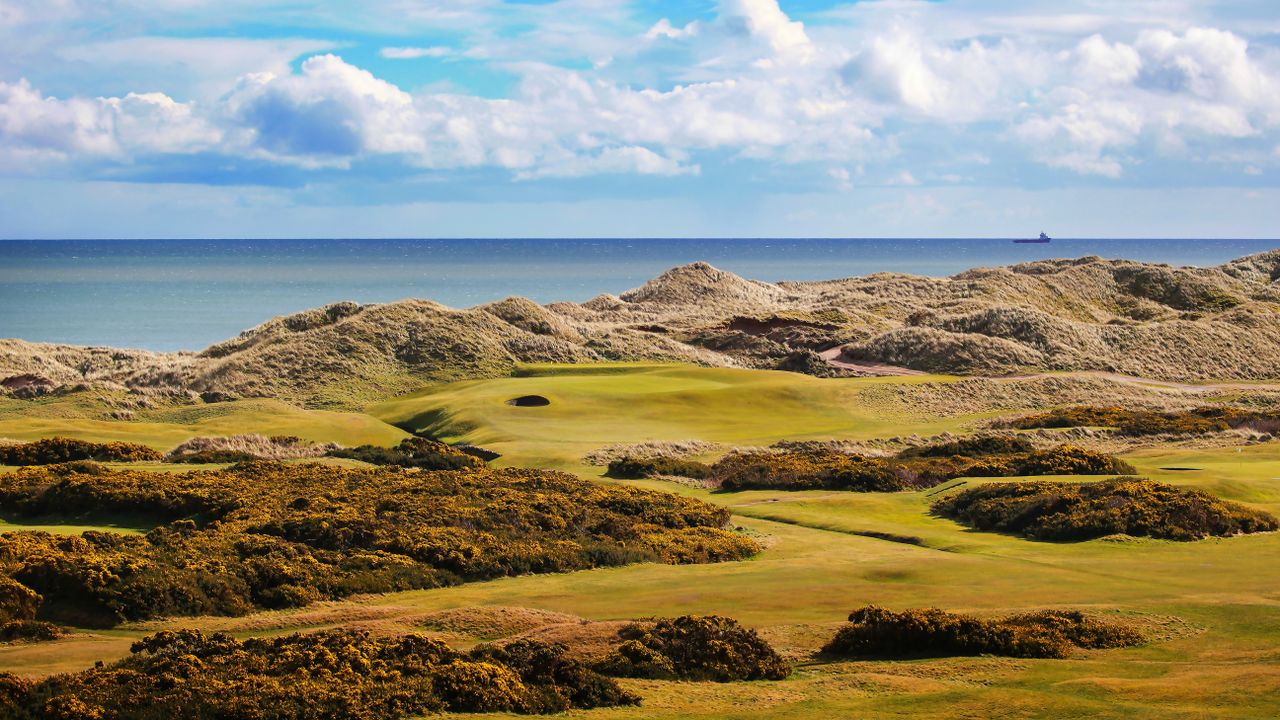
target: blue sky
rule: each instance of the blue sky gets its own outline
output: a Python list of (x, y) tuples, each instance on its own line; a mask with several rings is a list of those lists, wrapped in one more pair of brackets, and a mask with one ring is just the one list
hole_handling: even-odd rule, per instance
[(1016, 236), (1045, 230), (1064, 236), (1276, 237), (1280, 233), (1280, 12), (1272, 1), (1110, 0), (828, 1), (376, 0), (361, 3), (248, 0), (0, 0), (0, 237), (663, 236)]

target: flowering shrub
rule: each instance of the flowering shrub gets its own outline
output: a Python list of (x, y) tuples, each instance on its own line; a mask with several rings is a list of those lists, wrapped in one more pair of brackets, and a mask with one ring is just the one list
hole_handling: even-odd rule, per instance
[(1099, 426), (1116, 428), (1120, 434), (1128, 436), (1144, 436), (1164, 434), (1183, 435), (1196, 435), (1243, 427), (1275, 428), (1280, 419), (1276, 414), (1253, 412), (1231, 407), (1204, 407), (1178, 412), (1161, 412), (1110, 407), (1081, 406), (1060, 409), (1007, 421), (1006, 426), (1023, 429)]
[[(1112, 456), (1081, 448), (1064, 445), (1053, 449), (998, 453), (1001, 448), (1021, 448), (1021, 443), (987, 443), (986, 448), (933, 446), (920, 450), (908, 450), (894, 458), (873, 458), (824, 450), (776, 453), (744, 453), (727, 456), (712, 467), (708, 479), (728, 491), (755, 489), (793, 490), (832, 489), (872, 492), (897, 491), (931, 487), (951, 479), (968, 476), (995, 477), (1038, 475), (1062, 475), (1129, 474), (1136, 471), (1131, 466)], [(962, 452), (950, 455), (940, 454), (952, 449)]]
[(705, 478), (711, 470), (710, 466), (700, 462), (678, 458), (664, 457), (642, 458), (626, 457), (609, 462), (606, 476), (619, 479), (640, 479), (663, 475), (671, 475), (696, 479)]
[(134, 644), (131, 655), (113, 664), (35, 682), (0, 674), (0, 716), (22, 720), (41, 718), (112, 718), (118, 720), (148, 720), (179, 717), (188, 720), (389, 720), (443, 711), (480, 712), (560, 713), (570, 709), (638, 704), (638, 698), (566, 656), (564, 646), (522, 641), (520, 649), (507, 653), (482, 649), (463, 654), (425, 636), (377, 637), (360, 630), (336, 630), (266, 639), (239, 641), (229, 635), (186, 630), (160, 632)]
[(427, 588), (510, 575), (567, 571), (640, 562), (695, 563), (742, 559), (759, 551), (753, 540), (726, 530), (728, 511), (694, 499), (623, 486), (606, 486), (559, 472), (514, 469), (423, 472), (398, 468), (356, 469), (259, 461), (221, 470), (177, 474), (55, 466), (25, 469), (0, 477), (0, 507), (23, 516), (71, 512), (83, 521), (127, 511), (162, 523), (143, 537), (93, 531), (74, 537), (27, 531), (0, 534), (0, 595), (0, 605), (28, 615), (34, 602), (40, 618), (97, 626), (164, 615), (241, 614), (260, 608), (288, 607), (355, 594)]
[(1219, 499), (1199, 490), (1177, 487), (1143, 478), (1116, 478), (1093, 483), (1031, 482), (986, 484), (968, 489), (940, 501), (933, 506), (933, 512), (981, 530), (1013, 533), (1040, 540), (1086, 540), (1113, 534), (1122, 534), (1177, 540), (1196, 540), (1211, 536), (1226, 536), (1280, 529), (1280, 521), (1267, 513)]
[(772, 647), (753, 630), (740, 626), (734, 619), (716, 616), (683, 616), (678, 618), (661, 620), (652, 625), (637, 623), (625, 626), (618, 632), (623, 644), (597, 664), (596, 669), (605, 674), (616, 676), (725, 682), (747, 680), (780, 680), (790, 675), (791, 669)]
[(135, 443), (121, 442), (97, 443), (62, 437), (54, 437), (16, 445), (0, 445), (0, 465), (46, 465), (76, 461), (92, 460), (102, 462), (127, 462), (158, 461), (163, 459), (163, 454), (149, 447)]
[(849, 615), (850, 625), (843, 626), (823, 649), (822, 654), (839, 657), (886, 658), (991, 654), (1016, 657), (1045, 658), (1065, 658), (1077, 648), (1103, 649), (1133, 645), (1142, 642), (1142, 635), (1132, 628), (1091, 619), (1076, 611), (1047, 610), (993, 620), (982, 619), (932, 608), (896, 612), (872, 605), (855, 611)]

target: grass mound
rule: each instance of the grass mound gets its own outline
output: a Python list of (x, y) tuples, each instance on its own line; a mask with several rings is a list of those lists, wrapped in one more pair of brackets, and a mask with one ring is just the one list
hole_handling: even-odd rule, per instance
[(0, 464), (22, 466), (47, 465), (77, 461), (124, 462), (158, 461), (164, 459), (160, 453), (147, 446), (128, 442), (118, 442), (96, 443), (62, 437), (55, 437), (22, 444), (0, 444)]
[(1079, 541), (1119, 534), (1185, 541), (1280, 529), (1280, 521), (1267, 513), (1216, 498), (1202, 491), (1177, 487), (1143, 478), (1116, 478), (1087, 484), (1052, 482), (993, 483), (968, 489), (940, 501), (933, 506), (933, 512), (981, 530), (1013, 533), (1039, 540)]
[(167, 458), (170, 462), (185, 463), (230, 463), (254, 460), (279, 460), (320, 457), (339, 446), (333, 443), (321, 444), (310, 443), (296, 436), (266, 436), (259, 434), (244, 434), (231, 436), (212, 437), (202, 436), (185, 441), (168, 452)]
[(987, 654), (1031, 658), (1064, 658), (1078, 648), (1100, 649), (1130, 646), (1142, 642), (1143, 636), (1133, 628), (1092, 619), (1077, 611), (1045, 610), (993, 620), (983, 619), (933, 608), (895, 612), (874, 605), (853, 611), (848, 618), (851, 624), (841, 628), (822, 650), (822, 654), (833, 657), (880, 658), (963, 656)]
[(329, 450), (326, 454), (332, 457), (354, 459), (382, 466), (393, 466), (431, 470), (453, 470), (484, 467), (485, 461), (478, 456), (442, 443), (424, 438), (407, 438), (394, 448), (366, 445), (353, 448), (341, 448)]
[(522, 640), (501, 649), (482, 648), (459, 654), (441, 642), (418, 635), (384, 638), (351, 629), (240, 641), (227, 634), (206, 635), (196, 630), (159, 632), (134, 644), (131, 655), (114, 664), (34, 682), (0, 675), (0, 714), (14, 718), (147, 720), (180, 717), (197, 720), (230, 718), (288, 720), (390, 720), (438, 712), (510, 712), (546, 714), (569, 710), (636, 704), (640, 701), (616, 684), (566, 656), (562, 647)]
[(782, 680), (790, 674), (791, 669), (772, 647), (753, 630), (739, 625), (734, 619), (716, 616), (681, 616), (651, 624), (633, 623), (621, 629), (617, 635), (625, 642), (596, 665), (596, 669), (608, 675), (655, 679), (727, 682), (749, 680)]
[(620, 486), (604, 486), (563, 473), (515, 469), (424, 472), (391, 468), (360, 470), (323, 466), (256, 462), (221, 470), (176, 474), (129, 471), (85, 473), (74, 467), (28, 468), (0, 478), (0, 506), (16, 513), (42, 515), (56, 508), (76, 509), (88, 515), (123, 508), (147, 513), (163, 524), (142, 537), (92, 531), (75, 538), (28, 531), (0, 534), (0, 574), (17, 583), (7, 595), (28, 615), (34, 601), (40, 618), (96, 627), (166, 615), (241, 614), (257, 608), (292, 607), (356, 594), (426, 588), (510, 575), (557, 572), (642, 562), (694, 563), (741, 559), (760, 550), (753, 541), (723, 529), (730, 512), (690, 498)]
[[(758, 452), (728, 455), (713, 466), (706, 478), (726, 491), (757, 489), (790, 490), (828, 489), (880, 492), (927, 488), (952, 479), (965, 476), (1000, 477), (1039, 475), (1085, 475), (1130, 474), (1136, 471), (1131, 466), (1112, 456), (1082, 448), (1064, 445), (1052, 449), (1021, 451), (1023, 446), (1015, 440), (1008, 443), (993, 440), (962, 446), (958, 443), (926, 447), (922, 450), (908, 450), (894, 458), (874, 458), (825, 450), (774, 453)], [(952, 449), (978, 456), (962, 454), (943, 455)], [(1019, 451), (998, 453), (999, 448), (1011, 448)]]

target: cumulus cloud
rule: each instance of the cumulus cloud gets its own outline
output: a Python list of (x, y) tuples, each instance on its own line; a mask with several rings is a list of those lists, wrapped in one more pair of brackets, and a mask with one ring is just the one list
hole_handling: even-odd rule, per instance
[(334, 54), (310, 57), (302, 64), (300, 74), (280, 77), (270, 73), (250, 75), (242, 79), (227, 101), (231, 116), (252, 134), (250, 141), (254, 147), (283, 158), (347, 158), (363, 153), (418, 153), (425, 147), (411, 96), (397, 87), (345, 62)]
[(724, 22), (741, 30), (743, 34), (765, 40), (776, 55), (790, 59), (806, 60), (813, 54), (813, 47), (802, 23), (790, 19), (781, 9), (776, 0), (722, 0), (720, 4), (721, 17)]
[[(62, 57), (80, 62), (162, 59), (161, 66), (205, 67), (217, 85), (182, 98), (177, 91), (123, 93), (115, 98), (45, 97), (23, 79), (0, 84), (0, 143), (8, 149), (54, 157), (139, 162), (149, 155), (210, 152), (310, 167), (346, 167), (375, 156), (397, 157), (410, 168), (500, 167), (519, 180), (611, 173), (663, 176), (699, 173), (706, 156), (779, 164), (812, 164), (842, 188), (852, 187), (849, 167), (902, 186), (962, 176), (953, 170), (980, 157), (986, 173), (1028, 161), (1083, 177), (1117, 178), (1154, 156), (1193, 162), (1207, 143), (1255, 141), (1265, 159), (1277, 145), (1280, 116), (1279, 57), (1226, 29), (1137, 25), (1142, 19), (1132, 12), (1120, 23), (1100, 9), (1087, 15), (1056, 12), (1046, 3), (1029, 3), (1026, 15), (1008, 14), (1003, 22), (958, 14), (951, 6), (905, 0), (854, 5), (857, 22), (802, 25), (773, 0), (720, 0), (714, 17), (676, 26), (668, 19), (644, 24), (604, 0), (561, 0), (518, 10), (535, 28), (513, 35), (477, 29), (464, 41), (470, 57), (517, 78), (506, 97), (494, 98), (460, 92), (408, 91), (334, 54), (312, 55), (294, 69), (286, 60), (333, 46), (298, 40), (245, 44), (160, 38), (112, 40), (62, 51)], [(415, 3), (405, 22), (426, 22), (425, 14), (461, 27), (483, 22), (489, 0), (455, 0), (430, 11)], [(383, 46), (378, 54), (388, 60), (450, 57), (450, 46)], [(535, 61), (532, 46), (566, 49), (576, 41), (582, 53), (574, 62)], [(0, 17), (30, 17), (40, 4), (0, 0)], [(951, 154), (926, 150), (936, 136), (949, 138)], [(610, 32), (585, 33), (594, 12)], [(641, 67), (645, 57), (660, 57), (667, 63), (658, 70)]]
[(1276, 80), (1248, 52), (1248, 42), (1230, 32), (1192, 27), (1181, 34), (1163, 30), (1142, 31), (1132, 44), (1110, 43), (1095, 34), (1058, 58), (1073, 65), (1071, 78), (1049, 91), (1038, 108), (1016, 124), (1013, 134), (1033, 148), (1031, 155), (1042, 162), (1078, 172), (1115, 178), (1124, 174), (1125, 154), (1146, 138), (1171, 152), (1207, 138), (1247, 138), (1280, 121)]
[(221, 141), (221, 133), (197, 113), (193, 105), (180, 103), (160, 93), (130, 94), (122, 98), (70, 99), (62, 100), (44, 95), (23, 80), (13, 84), (0, 82), (0, 140), (6, 150), (40, 157), (61, 159), (74, 156), (127, 158), (136, 154), (179, 153), (199, 152)]

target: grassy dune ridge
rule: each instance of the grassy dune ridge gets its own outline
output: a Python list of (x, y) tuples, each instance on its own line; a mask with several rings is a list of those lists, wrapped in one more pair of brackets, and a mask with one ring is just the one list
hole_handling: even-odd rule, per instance
[[(0, 340), (0, 381), (22, 377), (23, 394), (75, 387), (179, 390), (230, 397), (271, 397), (314, 408), (351, 409), (413, 391), (424, 383), (509, 376), (521, 363), (682, 362), (709, 366), (793, 370), (821, 376), (857, 371), (857, 363), (889, 363), (920, 371), (969, 375), (1056, 371), (1118, 372), (1166, 381), (1275, 380), (1280, 361), (1280, 249), (1209, 268), (1190, 268), (1089, 257), (975, 269), (943, 279), (886, 273), (828, 281), (767, 283), (746, 279), (700, 262), (674, 268), (633, 290), (580, 303), (562, 302), (542, 306), (520, 297), (459, 310), (419, 298), (378, 305), (337, 303), (270, 320), (198, 353), (150, 353)], [(836, 348), (851, 367), (835, 369), (818, 355)]]

